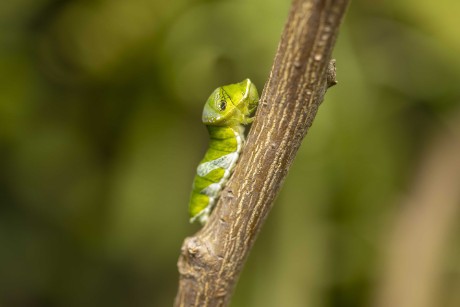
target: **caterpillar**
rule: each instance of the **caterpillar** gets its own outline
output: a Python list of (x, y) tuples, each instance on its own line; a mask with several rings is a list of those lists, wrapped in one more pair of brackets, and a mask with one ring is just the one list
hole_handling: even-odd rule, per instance
[(206, 126), (208, 130), (210, 138), (209, 147), (197, 168), (197, 172), (193, 184), (189, 205), (190, 223), (198, 220), (201, 224), (205, 224), (219, 196), (220, 191), (222, 190), (229, 178), (236, 164), (245, 141), (245, 125), (249, 124), (255, 119), (251, 116), (257, 108), (259, 99), (257, 90), (254, 84), (248, 78), (242, 82), (223, 86), (215, 89), (206, 102), (203, 110), (202, 121)]

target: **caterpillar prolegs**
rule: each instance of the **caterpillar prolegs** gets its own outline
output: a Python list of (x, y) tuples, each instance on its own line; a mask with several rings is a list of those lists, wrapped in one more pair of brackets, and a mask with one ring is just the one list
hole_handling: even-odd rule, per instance
[(207, 126), (210, 138), (209, 147), (204, 157), (197, 168), (197, 172), (194, 181), (189, 205), (190, 221), (199, 220), (202, 224), (206, 223), (210, 213), (218, 198), (220, 192), (223, 188), (228, 180), (236, 164), (245, 141), (244, 131), (247, 124), (251, 123), (253, 119), (251, 116), (257, 108), (259, 99), (257, 90), (253, 83), (248, 79), (239, 83), (223, 86), (216, 89), (207, 100), (204, 107), (202, 118), (203, 123)]

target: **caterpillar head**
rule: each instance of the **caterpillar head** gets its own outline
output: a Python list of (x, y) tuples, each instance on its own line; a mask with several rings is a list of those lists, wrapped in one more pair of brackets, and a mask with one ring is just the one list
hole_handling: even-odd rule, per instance
[(241, 124), (245, 124), (249, 122), (249, 118), (256, 108), (259, 100), (257, 89), (254, 84), (248, 79), (241, 82), (220, 87), (215, 90), (208, 99), (204, 108), (202, 118), (204, 124), (218, 126), (231, 126)]

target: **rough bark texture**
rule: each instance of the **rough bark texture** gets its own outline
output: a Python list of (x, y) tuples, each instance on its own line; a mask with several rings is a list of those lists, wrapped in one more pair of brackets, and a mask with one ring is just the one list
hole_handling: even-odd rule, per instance
[(254, 122), (250, 131), (243, 153), (231, 179), (222, 193), (219, 201), (207, 224), (195, 235), (184, 240), (178, 264), (180, 275), (179, 287), (174, 306), (227, 306), (245, 260), (283, 182), (302, 140), (310, 127), (327, 88), (335, 83), (334, 63), (330, 59), (337, 32), (349, 0), (294, 0), (287, 21), (269, 78), (264, 88)]

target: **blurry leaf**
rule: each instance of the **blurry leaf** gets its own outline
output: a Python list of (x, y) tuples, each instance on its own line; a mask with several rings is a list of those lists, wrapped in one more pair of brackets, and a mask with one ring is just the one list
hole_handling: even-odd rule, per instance
[[(141, 252), (145, 255), (136, 256), (148, 260), (153, 252), (157, 261), (161, 264), (161, 259), (174, 257), (186, 229), (191, 229), (188, 223), (187, 209), (192, 178), (194, 169), (199, 157), (187, 154), (193, 152), (197, 142), (192, 142), (193, 138), (187, 137), (187, 128), (179, 122), (177, 117), (172, 116), (166, 111), (156, 107), (149, 102), (142, 105), (138, 112), (134, 113), (123, 140), (121, 153), (117, 162), (114, 185), (112, 196), (113, 212), (111, 216), (111, 247), (123, 254), (128, 251), (137, 253)], [(206, 132), (203, 127), (201, 136), (206, 137)]]

